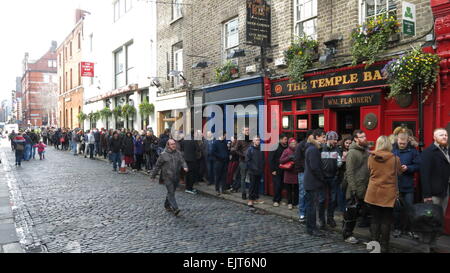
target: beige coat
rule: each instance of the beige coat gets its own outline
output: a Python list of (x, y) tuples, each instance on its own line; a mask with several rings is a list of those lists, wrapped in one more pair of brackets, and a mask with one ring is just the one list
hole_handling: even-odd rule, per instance
[(382, 207), (389, 207), (393, 208), (398, 194), (397, 176), (401, 173), (401, 166), (400, 159), (392, 153), (384, 151), (374, 151), (369, 157), (368, 162), (368, 166), (370, 174), (369, 182), (364, 201), (369, 204), (370, 204)]

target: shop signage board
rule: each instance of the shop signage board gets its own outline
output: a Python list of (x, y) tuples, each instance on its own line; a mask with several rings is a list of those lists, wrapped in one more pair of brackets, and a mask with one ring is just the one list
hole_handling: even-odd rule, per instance
[(269, 1), (263, 0), (247, 0), (246, 3), (247, 14), (246, 21), (246, 39), (247, 43), (256, 46), (269, 47), (271, 42), (271, 9)]
[(352, 89), (373, 86), (378, 86), (387, 85), (387, 81), (383, 78), (381, 70), (382, 70), (385, 64), (376, 64), (378, 65), (373, 65), (366, 69), (362, 68), (355, 68), (307, 77), (302, 83), (293, 83), (288, 80), (272, 83), (271, 92), (272, 97), (276, 97), (307, 94), (329, 91), (350, 90)]
[(81, 77), (94, 77), (94, 63), (88, 62), (82, 62), (80, 63)]
[(402, 17), (403, 33), (406, 35), (415, 36), (416, 34), (416, 5), (403, 1), (402, 4)]
[(334, 96), (324, 97), (324, 108), (345, 108), (365, 106), (378, 105), (381, 103), (380, 98), (380, 93), (365, 93), (363, 94), (356, 94), (350, 95)]

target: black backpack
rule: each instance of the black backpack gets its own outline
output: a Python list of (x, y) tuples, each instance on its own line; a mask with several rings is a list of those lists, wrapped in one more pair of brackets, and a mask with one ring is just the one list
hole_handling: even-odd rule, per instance
[(409, 212), (409, 219), (411, 226), (411, 230), (415, 232), (430, 233), (438, 233), (442, 232), (444, 219), (443, 210), (441, 206), (429, 203), (419, 203), (413, 205)]

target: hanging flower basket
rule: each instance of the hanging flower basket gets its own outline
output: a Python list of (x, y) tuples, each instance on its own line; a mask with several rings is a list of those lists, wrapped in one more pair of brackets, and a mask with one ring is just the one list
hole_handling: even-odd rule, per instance
[(136, 110), (135, 107), (128, 104), (125, 104), (122, 108), (122, 112), (123, 116), (127, 117), (125, 118), (132, 117), (136, 114)]
[(85, 113), (81, 112), (77, 115), (77, 117), (78, 119), (80, 123), (81, 123), (87, 119), (88, 117)]
[(318, 42), (315, 40), (307, 36), (303, 36), (296, 39), (289, 47), (284, 53), (288, 66), (288, 72), (291, 82), (295, 82), (298, 83), (303, 81), (304, 77), (304, 73), (311, 67), (313, 59), (317, 51), (318, 47)]
[(112, 116), (113, 113), (112, 112), (108, 107), (106, 107), (100, 111), (100, 114), (101, 118), (106, 119), (107, 119)]
[(119, 104), (119, 106), (116, 106), (113, 111), (112, 110), (114, 116), (117, 118), (123, 117), (122, 116), (122, 108)]
[(390, 85), (390, 92), (388, 96), (390, 98), (412, 93), (414, 87), (420, 83), (423, 85), (423, 92), (425, 92), (424, 101), (428, 98), (437, 79), (439, 71), (439, 65), (441, 60), (439, 56), (435, 54), (425, 53), (418, 48), (413, 48), (411, 51), (397, 59), (388, 62), (382, 71), (384, 76)]
[(149, 103), (147, 100), (144, 100), (139, 106), (139, 111), (142, 116), (149, 116), (150, 114), (154, 113), (154, 105)]
[(229, 81), (235, 78), (239, 78), (239, 67), (235, 64), (228, 60), (225, 64), (215, 69), (216, 75), (216, 81), (220, 83)]
[(364, 61), (367, 67), (371, 65), (376, 61), (376, 57), (387, 48), (387, 46), (392, 36), (400, 31), (400, 23), (393, 16), (381, 15), (372, 18), (363, 24), (358, 26), (358, 28), (353, 30), (351, 35), (352, 39), (352, 56), (353, 58), (352, 65), (355, 65), (359, 62)]

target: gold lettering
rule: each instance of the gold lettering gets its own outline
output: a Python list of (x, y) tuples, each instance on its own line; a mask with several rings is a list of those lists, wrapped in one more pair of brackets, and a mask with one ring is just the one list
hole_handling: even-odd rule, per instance
[(324, 82), (325, 84), (325, 79), (320, 79), (319, 82), (319, 88), (324, 87), (325, 87)]
[(312, 88), (316, 88), (316, 83), (317, 85), (318, 80), (312, 80), (311, 82), (312, 84)]
[(325, 83), (327, 87), (332, 86), (334, 86), (334, 78), (327, 78), (326, 80), (325, 78)]
[(342, 76), (336, 76), (335, 79), (335, 85), (339, 85), (342, 81), (343, 80)]
[(305, 81), (303, 82), (302, 83), (302, 90), (306, 90), (307, 88), (307, 82)]
[(382, 78), (381, 74), (379, 70), (376, 70), (374, 73), (373, 81), (374, 80), (382, 80)]
[(292, 88), (293, 84), (288, 84), (288, 86), (289, 90), (287, 91), (292, 92)]
[(347, 80), (347, 76), (349, 75), (344, 75), (343, 78), (343, 84), (345, 85), (351, 83), (349, 82), (351, 81)]
[(358, 81), (358, 75), (356, 72), (355, 74), (351, 74), (350, 77), (350, 83), (357, 83)]
[(373, 79), (372, 74), (370, 71), (368, 72), (364, 72), (364, 82), (369, 81), (371, 81)]

